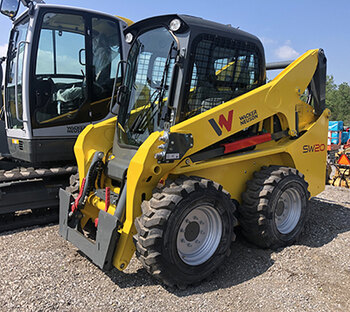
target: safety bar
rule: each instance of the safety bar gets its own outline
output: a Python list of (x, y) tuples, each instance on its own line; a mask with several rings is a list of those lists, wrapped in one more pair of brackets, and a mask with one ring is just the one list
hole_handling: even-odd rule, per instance
[(266, 64), (266, 70), (272, 70), (283, 69), (290, 65), (294, 60), (289, 60), (287, 61), (275, 62), (271, 62)]

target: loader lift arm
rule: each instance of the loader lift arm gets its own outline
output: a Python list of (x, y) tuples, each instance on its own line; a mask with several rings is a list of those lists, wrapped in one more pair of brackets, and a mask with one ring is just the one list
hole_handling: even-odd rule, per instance
[[(247, 125), (240, 125), (238, 118), (233, 119), (232, 131), (223, 131), (222, 136), (218, 136), (214, 129), (209, 124), (210, 119), (219, 120), (220, 115), (227, 116), (232, 109), (237, 117), (258, 108), (258, 117), (254, 122), (258, 122), (280, 112), (285, 115), (290, 126), (289, 135), (296, 136), (294, 109), (289, 109), (297, 103), (302, 92), (299, 90), (305, 90), (314, 77), (315, 72), (319, 63), (319, 50), (310, 50), (295, 61), (271, 82), (240, 97), (221, 105), (170, 128), (170, 133), (192, 134), (193, 140), (193, 145), (182, 158), (171, 163), (160, 163), (155, 159), (154, 155), (160, 152), (158, 146), (163, 142), (159, 140), (163, 133), (154, 133), (144, 142), (131, 161), (128, 170), (126, 210), (126, 220), (122, 229), (120, 239), (121, 245), (118, 243), (113, 262), (114, 266), (120, 269), (126, 267), (133, 253), (132, 248), (132, 236), (136, 233), (133, 224), (135, 218), (141, 214), (140, 209), (143, 197), (149, 197), (161, 177), (174, 171), (186, 162), (187, 157), (245, 128)], [(296, 85), (290, 85), (287, 81), (297, 81)], [(282, 98), (276, 99), (276, 94), (283, 94)], [(324, 113), (324, 118), (328, 118), (329, 111)], [(206, 129), (206, 135), (203, 137), (203, 129)], [(144, 182), (151, 177), (150, 182)], [(286, 103), (281, 106), (280, 101)], [(322, 52), (320, 60), (323, 61)], [(266, 106), (269, 110), (263, 110)]]

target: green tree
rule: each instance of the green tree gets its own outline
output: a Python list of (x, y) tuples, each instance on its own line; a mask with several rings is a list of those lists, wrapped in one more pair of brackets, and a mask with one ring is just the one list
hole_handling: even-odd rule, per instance
[(332, 111), (331, 120), (340, 120), (344, 121), (344, 124), (349, 125), (350, 123), (350, 87), (348, 83), (344, 82), (338, 85), (334, 82), (334, 78), (331, 74), (331, 76), (327, 76), (326, 87), (326, 106)]

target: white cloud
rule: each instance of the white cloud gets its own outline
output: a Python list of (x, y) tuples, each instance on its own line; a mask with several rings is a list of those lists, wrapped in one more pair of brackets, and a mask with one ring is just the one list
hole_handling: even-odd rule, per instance
[(7, 52), (8, 44), (3, 44), (5, 45), (0, 45), (0, 57), (6, 56)]
[(285, 60), (294, 59), (299, 56), (299, 53), (290, 46), (290, 43), (292, 43), (288, 40), (285, 45), (281, 46), (277, 49), (276, 48), (275, 53), (276, 57), (282, 60)]
[(260, 39), (265, 47), (265, 45), (276, 44), (277, 42), (277, 41), (271, 38), (265, 37), (260, 37)]

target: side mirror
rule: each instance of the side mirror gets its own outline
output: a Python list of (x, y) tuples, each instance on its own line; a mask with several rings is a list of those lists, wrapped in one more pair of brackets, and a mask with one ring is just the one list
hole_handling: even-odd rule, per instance
[(0, 12), (4, 15), (10, 17), (12, 20), (17, 14), (19, 9), (20, 1), (21, 0), (2, 0), (1, 3), (0, 8)]

